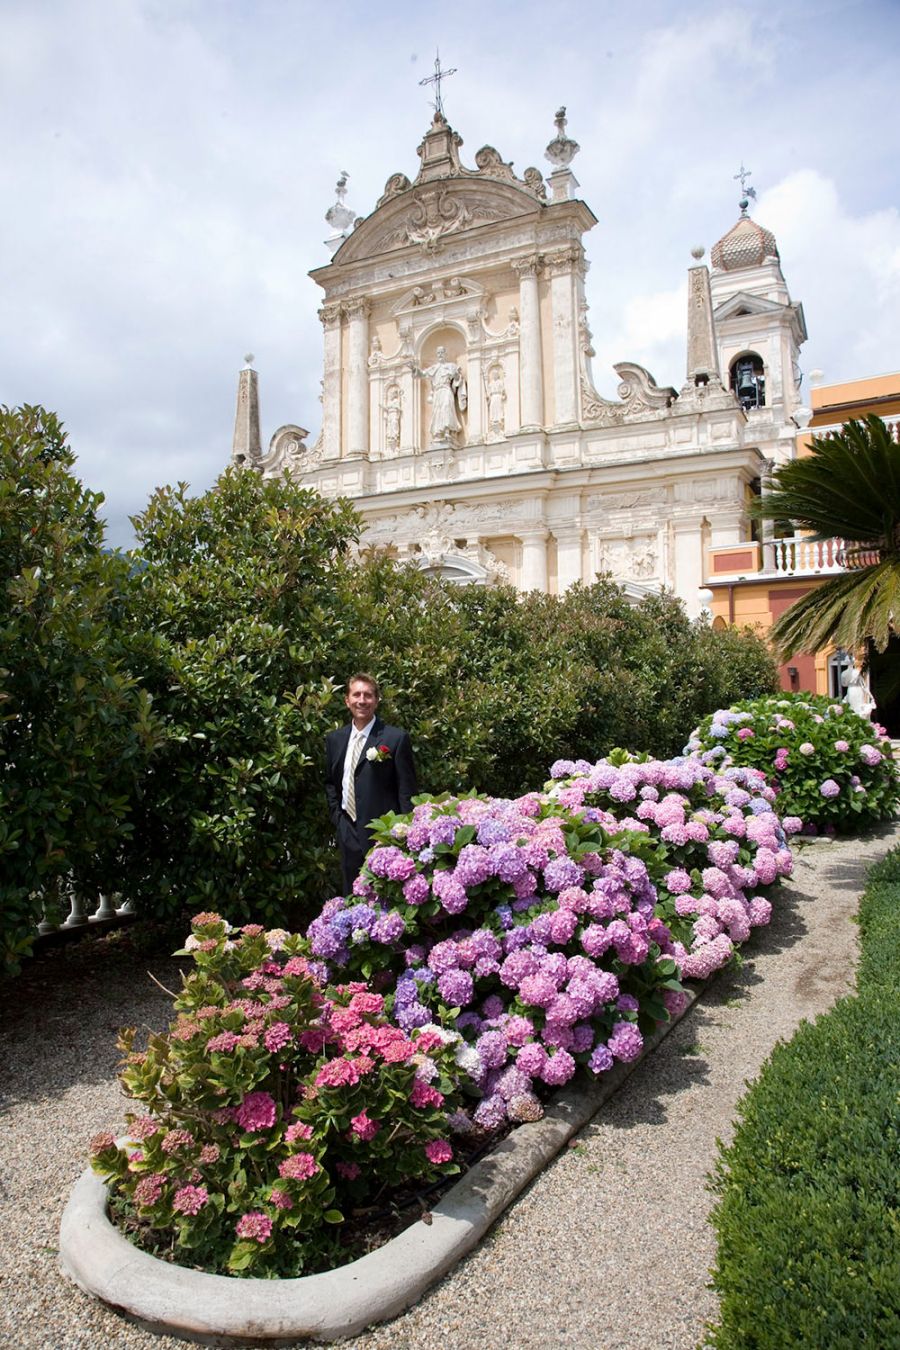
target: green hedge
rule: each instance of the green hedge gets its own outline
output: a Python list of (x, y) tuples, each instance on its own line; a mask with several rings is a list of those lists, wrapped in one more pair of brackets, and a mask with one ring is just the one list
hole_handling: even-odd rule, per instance
[(719, 1198), (713, 1216), (719, 1247), (712, 1280), (720, 1298), (720, 1322), (710, 1330), (708, 1344), (723, 1350), (770, 1350), (820, 1346), (829, 1350), (900, 1346), (900, 971), (900, 848), (871, 870), (859, 917), (863, 945), (855, 996), (845, 998), (813, 1024), (803, 1024), (790, 1043), (778, 1046), (738, 1108), (739, 1123), (732, 1145), (721, 1149), (713, 1187)]

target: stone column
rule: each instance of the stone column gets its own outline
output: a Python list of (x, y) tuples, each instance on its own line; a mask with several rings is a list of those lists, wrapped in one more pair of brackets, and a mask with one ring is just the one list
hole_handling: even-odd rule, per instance
[(323, 459), (338, 459), (341, 453), (341, 382), (342, 378), (341, 345), (341, 329), (342, 311), (339, 303), (325, 305), (318, 311), (324, 330), (324, 359), (322, 409), (322, 428), (321, 439)]
[(557, 580), (558, 592), (561, 596), (567, 589), (582, 579), (583, 539), (583, 531), (579, 522), (575, 528), (566, 530), (558, 529), (554, 531), (557, 543)]
[(518, 589), (525, 591), (537, 590), (547, 592), (547, 529), (540, 528), (519, 533), (522, 550), (522, 566)]
[(519, 308), (520, 314), (520, 402), (522, 429), (533, 430), (543, 426), (543, 391), (542, 352), (538, 277), (541, 261), (539, 254), (513, 262), (514, 270), (518, 273), (520, 282)]
[(232, 452), (232, 462), (242, 467), (258, 463), (261, 453), (258, 381), (257, 371), (249, 365), (250, 357), (246, 367), (240, 371)]
[(579, 376), (577, 351), (578, 335), (578, 304), (576, 268), (582, 263), (582, 248), (576, 244), (549, 255), (545, 259), (547, 275), (550, 279), (553, 326), (554, 400), (555, 411), (554, 424), (560, 426), (577, 424)]
[(676, 519), (672, 522), (672, 552), (673, 572), (671, 584), (676, 593), (684, 598), (687, 615), (692, 619), (698, 617), (701, 606), (699, 592), (704, 583), (703, 532), (702, 518)]
[(368, 300), (360, 298), (346, 303), (345, 308), (349, 321), (348, 380), (348, 419), (347, 458), (362, 458), (367, 456), (369, 448), (368, 336), (368, 315), (370, 307)]

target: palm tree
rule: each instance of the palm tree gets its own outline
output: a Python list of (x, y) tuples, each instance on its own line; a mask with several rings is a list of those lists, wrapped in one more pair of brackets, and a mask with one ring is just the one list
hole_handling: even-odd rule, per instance
[(754, 516), (792, 521), (818, 541), (841, 537), (846, 545), (838, 556), (846, 571), (827, 580), (789, 608), (774, 624), (770, 636), (782, 660), (797, 652), (815, 652), (830, 643), (853, 651), (872, 641), (877, 650), (884, 651), (894, 628), (895, 615), (900, 617), (900, 448), (885, 423), (876, 415), (848, 422), (840, 432), (811, 440), (811, 453), (775, 469), (769, 490), (754, 505)]

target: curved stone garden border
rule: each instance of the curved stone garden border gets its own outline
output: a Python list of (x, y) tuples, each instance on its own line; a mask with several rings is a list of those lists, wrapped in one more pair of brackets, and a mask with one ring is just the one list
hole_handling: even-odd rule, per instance
[[(155, 1331), (223, 1345), (293, 1343), (300, 1339), (333, 1340), (355, 1335), (371, 1324), (388, 1320), (412, 1305), (479, 1242), (493, 1222), (618, 1089), (644, 1056), (681, 1020), (679, 1016), (657, 1028), (637, 1062), (617, 1065), (601, 1078), (578, 1088), (559, 1091), (541, 1121), (520, 1126), (462, 1177), (432, 1209), (430, 1222), (419, 1220), (378, 1249), (338, 1269), (295, 1279), (271, 1280), (210, 1275), (168, 1263), (142, 1252), (117, 1231), (107, 1217), (107, 1191), (104, 1182), (88, 1168), (77, 1181), (60, 1223), (61, 1267), (84, 1291)], [(685, 1013), (698, 996), (693, 989)]]

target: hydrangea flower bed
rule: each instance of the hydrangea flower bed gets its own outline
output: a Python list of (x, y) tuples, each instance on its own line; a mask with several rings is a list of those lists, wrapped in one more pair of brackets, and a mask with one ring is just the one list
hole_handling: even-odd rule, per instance
[[(800, 820), (780, 821), (774, 810), (775, 793), (760, 771), (731, 764), (719, 772), (693, 758), (660, 761), (618, 752), (593, 766), (583, 762), (558, 761), (550, 770), (556, 782), (549, 792), (560, 802), (598, 817), (607, 828), (641, 833), (654, 848), (643, 850), (657, 894), (656, 912), (672, 932), (676, 959), (682, 977), (704, 979), (726, 964), (753, 927), (769, 923), (772, 906), (763, 893), (780, 879), (791, 875), (792, 859), (786, 836), (801, 829)], [(639, 840), (631, 839), (632, 852), (641, 847)]]
[[(551, 790), (512, 801), (472, 796), (417, 805), (410, 822), (385, 820), (352, 896), (331, 899), (307, 931), (313, 955), (338, 971), (374, 980), (397, 1024), (407, 1030), (435, 1021), (461, 1035), (456, 1060), (479, 1099), (470, 1118), (484, 1130), (541, 1116), (541, 1094), (570, 1080), (581, 1064), (596, 1075), (640, 1055), (646, 1033), (686, 1004), (679, 975), (704, 978), (727, 962), (753, 925), (768, 922), (771, 907), (758, 891), (790, 871), (791, 860), (762, 775), (736, 767), (721, 775), (694, 760), (662, 762), (621, 755), (617, 763), (556, 763)], [(453, 1128), (467, 1128), (466, 1113), (455, 1114)]]
[(113, 1214), (139, 1245), (152, 1252), (168, 1249), (182, 1262), (220, 1273), (286, 1278), (346, 1260), (340, 1229), (345, 1217), (393, 1186), (431, 1182), (458, 1171), (446, 1130), (457, 1076), (450, 1036), (435, 1028), (402, 1030), (384, 1017), (384, 998), (357, 981), (326, 990), (317, 967), (300, 954), (303, 938), (251, 924), (235, 931), (215, 913), (196, 917), (186, 948), (196, 963), (175, 1000), (176, 1018), (166, 1035), (151, 1035), (146, 1051), (135, 1051), (133, 1029), (122, 1033), (123, 1085), (144, 1111), (127, 1115), (127, 1142), (106, 1131), (92, 1139), (92, 1166), (110, 1182)]
[(785, 822), (801, 817), (806, 833), (853, 831), (873, 821), (891, 817), (900, 799), (900, 779), (884, 729), (859, 715), (846, 704), (815, 695), (785, 695), (745, 701), (709, 715), (692, 734), (685, 751), (709, 765), (751, 766), (763, 772), (777, 794), (777, 809)]

